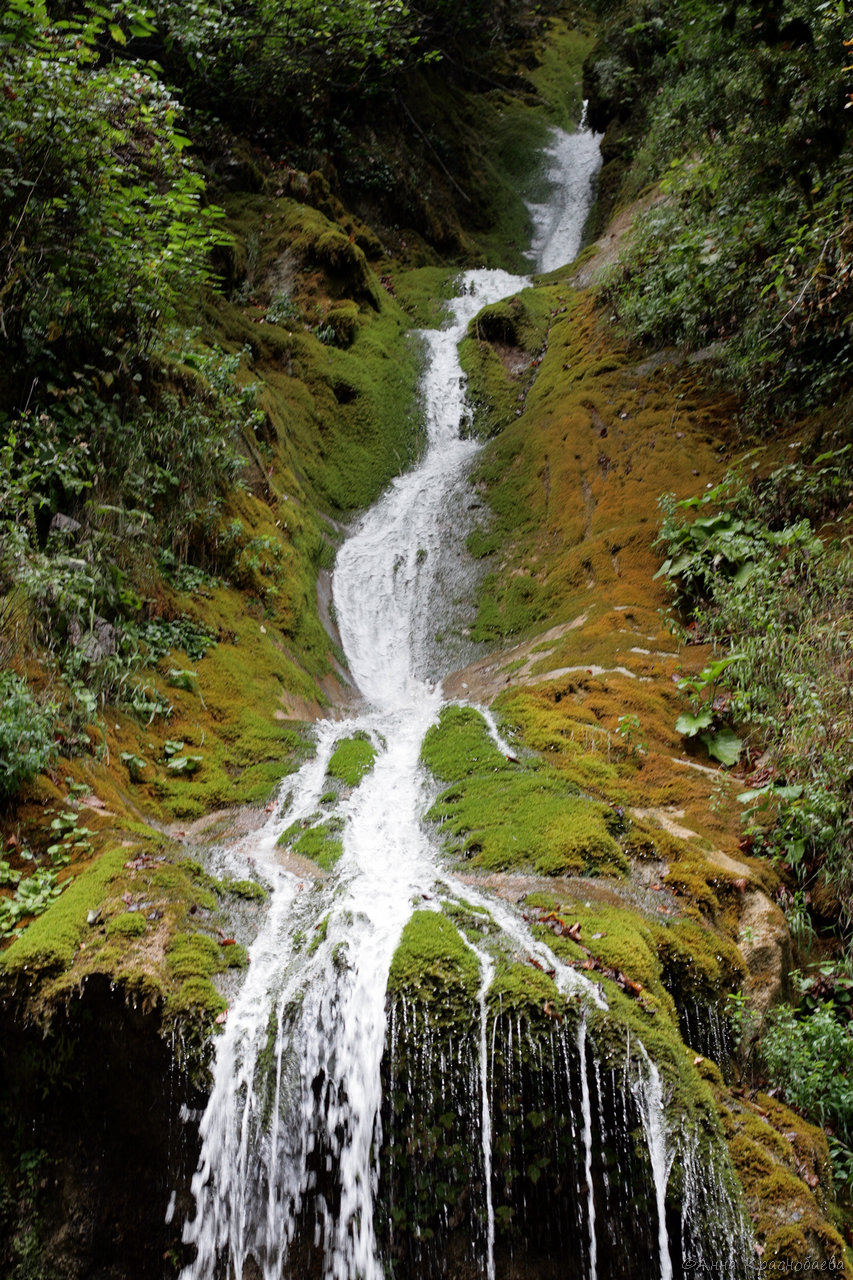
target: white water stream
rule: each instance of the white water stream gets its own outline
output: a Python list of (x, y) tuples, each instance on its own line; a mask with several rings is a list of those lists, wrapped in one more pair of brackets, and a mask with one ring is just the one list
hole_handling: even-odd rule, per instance
[[(363, 710), (346, 720), (319, 724), (316, 756), (282, 787), (288, 809), (249, 842), (224, 854), (238, 871), (248, 853), (271, 888), (271, 903), (262, 929), (251, 949), (249, 971), (218, 1042), (212, 1093), (201, 1123), (202, 1155), (193, 1183), (196, 1215), (184, 1225), (184, 1240), (197, 1251), (181, 1280), (242, 1280), (249, 1258), (265, 1280), (304, 1275), (291, 1250), (311, 1227), (327, 1280), (384, 1280), (373, 1221), (381, 1134), (381, 1061), (386, 1038), (385, 990), (392, 957), (413, 908), (435, 905), (436, 887), (485, 910), (515, 945), (556, 971), (557, 985), (603, 1004), (597, 988), (555, 959), (508, 906), (457, 884), (441, 867), (421, 825), (425, 794), (418, 762), (423, 737), (442, 707), (441, 687), (422, 680), (424, 636), (441, 622), (425, 615), (440, 557), (442, 530), (454, 524), (453, 502), (480, 446), (459, 436), (467, 414), (457, 348), (470, 319), (484, 306), (526, 287), (528, 279), (486, 269), (465, 273), (446, 329), (423, 334), (428, 359), (422, 385), (427, 444), (421, 463), (399, 478), (357, 525), (338, 553), (333, 585), (339, 628), (350, 671), (363, 699)], [(280, 867), (275, 840), (291, 824), (315, 821), (334, 744), (357, 731), (367, 732), (377, 748), (374, 766), (341, 805), (343, 854), (329, 879), (307, 886)], [(578, 251), (598, 160), (598, 139), (586, 130), (554, 137), (551, 202), (534, 209), (536, 265), (547, 270), (570, 261)], [(479, 1030), (484, 1169), (491, 1170), (491, 1119), (488, 1096), (486, 998), (493, 962), (476, 947), (480, 965)], [(591, 1280), (597, 1277), (590, 1096), (586, 1083), (583, 1104)], [(487, 1230), (481, 1276), (494, 1280), (494, 1220), (490, 1186), (486, 1188)], [(669, 1280), (667, 1245), (660, 1238), (661, 1280)], [(663, 1175), (654, 1167), (661, 1228)], [(582, 1022), (580, 1056), (586, 1082), (586, 1032)], [(653, 1099), (643, 1096), (644, 1112), (655, 1125)], [(648, 1133), (653, 1153), (661, 1135)]]

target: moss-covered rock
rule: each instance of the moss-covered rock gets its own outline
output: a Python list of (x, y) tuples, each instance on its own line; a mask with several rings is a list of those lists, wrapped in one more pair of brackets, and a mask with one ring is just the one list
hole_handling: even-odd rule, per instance
[(348, 787), (355, 787), (372, 767), (376, 756), (376, 749), (366, 732), (358, 732), (351, 737), (343, 739), (337, 744), (329, 760), (327, 771), (329, 776), (341, 782)]
[(405, 927), (390, 968), (388, 983), (389, 996), (439, 1002), (436, 1015), (440, 1021), (454, 1021), (473, 1000), (479, 984), (479, 974), (476, 956), (462, 939), (455, 925), (440, 911), (419, 910), (414, 913)]
[(343, 853), (343, 844), (340, 834), (342, 827), (342, 820), (335, 816), (324, 821), (311, 822), (307, 821), (300, 821), (290, 825), (278, 838), (278, 844), (316, 863), (322, 870), (329, 871), (341, 857)]
[(421, 756), (438, 778), (454, 784), (441, 793), (427, 815), (440, 824), (446, 849), (474, 867), (496, 871), (531, 868), (541, 875), (622, 873), (628, 866), (608, 827), (609, 809), (578, 794), (547, 767), (532, 760), (523, 763), (505, 758), (494, 745), (482, 716), (468, 707), (447, 707), (425, 737)]

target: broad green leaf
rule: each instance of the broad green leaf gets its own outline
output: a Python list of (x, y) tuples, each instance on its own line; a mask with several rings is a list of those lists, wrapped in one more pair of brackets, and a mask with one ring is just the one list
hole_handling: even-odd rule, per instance
[(737, 797), (740, 804), (747, 804), (761, 798), (787, 800), (799, 799), (803, 791), (803, 787), (800, 783), (788, 786), (775, 786), (771, 783), (762, 787), (750, 789), (743, 792)]
[(798, 864), (802, 859), (805, 851), (806, 841), (802, 839), (798, 840), (792, 841), (786, 846), (787, 861), (794, 866)]
[(693, 736), (701, 730), (710, 726), (713, 719), (713, 712), (707, 708), (694, 715), (688, 712), (683, 712), (678, 718), (675, 725), (676, 731), (686, 736)]
[(754, 572), (757, 567), (755, 561), (748, 561), (738, 569), (733, 578), (734, 585), (739, 586), (743, 586), (747, 582)]
[(701, 736), (710, 756), (729, 768), (738, 762), (742, 747), (742, 741), (730, 728), (724, 727), (712, 734), (706, 733)]

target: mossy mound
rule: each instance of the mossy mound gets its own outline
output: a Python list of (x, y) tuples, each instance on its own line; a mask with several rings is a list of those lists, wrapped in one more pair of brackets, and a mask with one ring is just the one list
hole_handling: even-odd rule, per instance
[(469, 323), (468, 332), (459, 347), (460, 362), (467, 379), (467, 397), (473, 412), (473, 430), (481, 438), (494, 436), (521, 415), (526, 394), (535, 377), (545, 343), (553, 301), (544, 289), (531, 289), (485, 308)]
[(460, 999), (466, 1005), (473, 1001), (479, 982), (478, 962), (475, 955), (462, 939), (455, 925), (442, 912), (419, 910), (414, 912), (404, 929), (389, 972), (388, 991), (391, 997), (404, 997), (428, 1001), (438, 1000), (448, 1005), (443, 1015), (440, 1009), (438, 1016), (453, 1020), (454, 1009), (458, 1017)]
[(825, 1134), (775, 1099), (759, 1093), (751, 1100), (726, 1094), (718, 1087), (719, 1110), (733, 1163), (743, 1187), (762, 1261), (790, 1268), (826, 1270), (849, 1278), (853, 1273), (842, 1237), (832, 1221), (834, 1214), (831, 1171)]
[(324, 821), (302, 821), (291, 824), (279, 837), (277, 843), (281, 846), (313, 862), (323, 870), (330, 871), (343, 855), (343, 844), (340, 834), (343, 824), (342, 819), (334, 816)]
[(229, 902), (241, 897), (250, 915), (261, 910), (263, 890), (252, 882), (220, 882), (153, 832), (147, 843), (107, 850), (73, 877), (61, 897), (7, 948), (0, 959), (0, 970), (9, 989), (17, 991), (32, 1019), (48, 1025), (70, 995), (89, 982), (107, 978), (130, 1004), (156, 1012), (161, 1025), (168, 1029), (180, 1027), (187, 1069), (194, 1077), (204, 1072), (214, 1016), (225, 1009), (225, 1000), (212, 981), (216, 975), (247, 963), (246, 949), (223, 931), (229, 919)]
[(406, 337), (407, 317), (369, 266), (353, 221), (323, 200), (326, 211), (285, 195), (240, 196), (229, 205), (229, 222), (238, 246), (231, 299), (209, 313), (212, 337), (247, 346), (252, 355), (251, 373), (262, 380), (261, 406), (267, 415), (273, 488), (297, 496), (306, 483), (311, 500), (344, 512), (368, 505), (414, 453), (419, 441), (414, 396), (418, 366), (416, 348)]
[(349, 787), (355, 787), (372, 767), (376, 756), (376, 748), (366, 733), (359, 732), (349, 738), (342, 739), (337, 745), (330, 758), (327, 768), (328, 775)]
[(535, 760), (523, 763), (508, 760), (495, 748), (482, 715), (466, 707), (447, 707), (425, 737), (421, 757), (439, 778), (454, 784), (440, 794), (427, 816), (440, 824), (446, 849), (474, 867), (495, 871), (530, 868), (543, 875), (580, 873), (619, 874), (627, 870), (627, 862), (607, 826), (613, 817), (607, 807), (572, 792), (562, 779)]

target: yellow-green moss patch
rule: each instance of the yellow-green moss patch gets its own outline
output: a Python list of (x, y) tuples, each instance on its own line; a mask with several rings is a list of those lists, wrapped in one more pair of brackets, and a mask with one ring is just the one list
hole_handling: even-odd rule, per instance
[(458, 1001), (473, 1002), (479, 985), (479, 969), (476, 957), (462, 939), (455, 925), (441, 912), (420, 910), (414, 913), (405, 927), (391, 965), (388, 982), (389, 995), (406, 996), (437, 1003), (451, 1020), (460, 1014), (455, 1008)]
[(358, 732), (351, 737), (343, 739), (338, 743), (328, 763), (327, 773), (348, 787), (355, 787), (372, 767), (376, 754), (376, 749), (366, 733)]
[(623, 874), (628, 865), (607, 826), (613, 816), (607, 807), (574, 793), (560, 777), (536, 761), (520, 762), (507, 760), (495, 747), (482, 716), (468, 707), (447, 707), (425, 737), (421, 758), (439, 778), (454, 784), (441, 793), (427, 815), (440, 824), (447, 851), (476, 867), (496, 871), (520, 868), (532, 869), (543, 875), (578, 873)]

